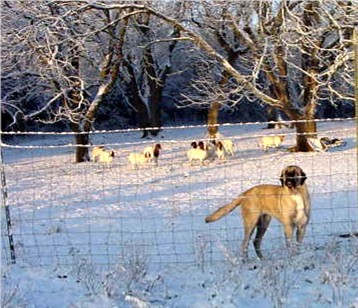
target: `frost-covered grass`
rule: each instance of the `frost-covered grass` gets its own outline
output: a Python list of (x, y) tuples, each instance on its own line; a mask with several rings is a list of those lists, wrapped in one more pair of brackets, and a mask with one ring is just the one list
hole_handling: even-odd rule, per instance
[[(332, 148), (327, 152), (305, 153), (289, 153), (285, 149), (294, 144), (294, 131), (286, 129), (280, 131), (288, 134), (282, 149), (265, 152), (258, 147), (257, 137), (278, 132), (261, 129), (265, 125), (223, 126), (220, 133), (236, 142), (236, 155), (223, 161), (210, 162), (203, 166), (189, 166), (186, 153), (192, 140), (204, 139), (205, 129), (201, 127), (164, 130), (157, 139), (140, 141), (136, 132), (91, 135), (93, 144), (104, 144), (115, 150), (116, 156), (112, 164), (108, 166), (91, 163), (74, 164), (73, 148), (65, 145), (73, 142), (72, 136), (21, 137), (11, 140), (12, 147), (3, 149), (8, 194), (17, 265), (7, 265), (8, 251), (2, 218), (2, 306), (7, 307), (271, 307), (358, 307), (358, 249), (357, 238), (339, 236), (358, 231), (356, 126), (355, 121), (318, 123), (319, 134), (343, 139), (348, 143), (343, 147)], [(236, 212), (213, 224), (205, 225), (204, 217), (249, 187), (263, 183), (278, 184), (278, 177), (282, 169), (289, 164), (298, 164), (306, 172), (312, 200), (312, 215), (304, 243), (296, 255), (290, 256), (286, 251), (281, 226), (276, 222), (272, 223), (262, 243), (266, 261), (258, 261), (250, 246), (250, 260), (244, 263), (237, 257), (243, 234), (241, 218)], [(133, 172), (125, 159), (130, 151), (140, 151), (144, 145), (160, 142), (163, 148), (158, 167), (144, 166)]]

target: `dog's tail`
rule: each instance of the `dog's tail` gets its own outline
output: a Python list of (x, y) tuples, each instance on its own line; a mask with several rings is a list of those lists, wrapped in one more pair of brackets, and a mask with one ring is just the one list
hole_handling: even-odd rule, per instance
[(236, 198), (231, 202), (228, 204), (221, 207), (212, 214), (206, 217), (205, 220), (206, 223), (213, 222), (225, 216), (235, 209), (235, 208), (239, 206), (242, 200), (242, 199), (241, 195), (240, 197)]

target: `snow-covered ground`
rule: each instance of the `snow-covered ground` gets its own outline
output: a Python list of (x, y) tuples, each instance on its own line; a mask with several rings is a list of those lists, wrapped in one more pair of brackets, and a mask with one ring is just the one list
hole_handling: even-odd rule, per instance
[[(138, 131), (91, 134), (92, 144), (102, 144), (115, 151), (116, 156), (110, 166), (93, 163), (75, 164), (72, 135), (27, 135), (9, 140), (3, 150), (5, 173), (16, 260), (16, 265), (9, 265), (8, 239), (5, 235), (5, 216), (2, 208), (2, 307), (281, 307), (358, 307), (358, 238), (346, 236), (358, 230), (356, 121), (318, 122), (319, 135), (343, 139), (346, 143), (343, 147), (330, 148), (328, 152), (300, 153), (287, 152), (287, 148), (294, 144), (295, 132), (289, 129), (265, 130), (265, 124), (225, 125), (220, 128), (220, 132), (235, 142), (236, 154), (223, 161), (215, 160), (203, 166), (188, 164), (186, 153), (192, 141), (204, 139), (205, 127), (165, 128), (157, 139), (140, 139)], [(266, 261), (258, 261), (251, 246), (249, 252), (250, 260), (244, 263), (238, 258), (239, 246), (243, 236), (241, 217), (238, 210), (214, 224), (205, 224), (204, 217), (251, 186), (264, 183), (279, 184), (278, 177), (283, 167), (296, 163), (307, 173), (312, 202), (312, 215), (303, 246), (296, 255), (289, 256), (285, 247), (282, 229), (279, 223), (273, 222), (264, 238), (263, 247)], [(125, 159), (131, 151), (141, 151), (145, 145), (161, 142), (162, 148), (158, 167), (142, 166), (137, 170), (132, 170)], [(287, 133), (282, 149), (265, 152), (258, 147), (258, 137), (274, 133)]]

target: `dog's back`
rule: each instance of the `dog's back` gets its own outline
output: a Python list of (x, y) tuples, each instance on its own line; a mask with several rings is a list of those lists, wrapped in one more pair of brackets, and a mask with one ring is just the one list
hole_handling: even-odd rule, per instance
[(262, 204), (268, 203), (274, 205), (272, 206), (277, 207), (279, 196), (283, 188), (279, 185), (263, 184), (251, 188), (242, 193), (236, 198), (229, 203), (223, 206), (216, 211), (212, 214), (206, 217), (205, 222), (211, 222), (215, 221), (225, 216), (235, 209), (236, 207), (241, 206), (243, 212), (247, 210), (249, 211), (253, 211), (257, 214), (264, 213), (268, 210), (263, 208)]

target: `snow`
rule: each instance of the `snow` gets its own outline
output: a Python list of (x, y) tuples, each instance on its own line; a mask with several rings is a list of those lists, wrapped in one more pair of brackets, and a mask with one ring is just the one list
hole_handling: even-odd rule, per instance
[[(110, 166), (92, 163), (75, 164), (72, 135), (23, 136), (11, 139), (3, 149), (4, 163), (16, 258), (16, 265), (10, 265), (4, 215), (2, 211), (2, 307), (283, 307), (358, 307), (358, 238), (339, 236), (358, 232), (356, 121), (318, 122), (318, 135), (340, 138), (347, 143), (341, 147), (331, 148), (326, 152), (304, 153), (291, 153), (286, 149), (294, 144), (295, 132), (289, 129), (265, 130), (265, 124), (225, 125), (220, 128), (221, 134), (234, 141), (236, 149), (235, 156), (222, 161), (216, 160), (203, 166), (188, 164), (186, 154), (192, 141), (205, 138), (205, 127), (165, 128), (157, 138), (143, 140), (137, 131), (91, 134), (92, 144), (102, 144), (115, 151), (116, 155)], [(263, 241), (265, 261), (258, 261), (250, 244), (249, 261), (243, 263), (239, 258), (239, 248), (243, 235), (241, 216), (236, 211), (213, 224), (205, 224), (204, 217), (253, 185), (265, 183), (277, 184), (281, 170), (289, 164), (297, 164), (305, 171), (312, 201), (312, 215), (304, 242), (295, 255), (288, 255), (280, 223), (272, 222)], [(132, 171), (125, 158), (132, 151), (141, 151), (145, 146), (157, 143), (163, 144), (158, 167), (144, 166)], [(262, 135), (287, 134), (281, 149), (270, 149), (266, 152), (259, 148), (258, 141)]]

